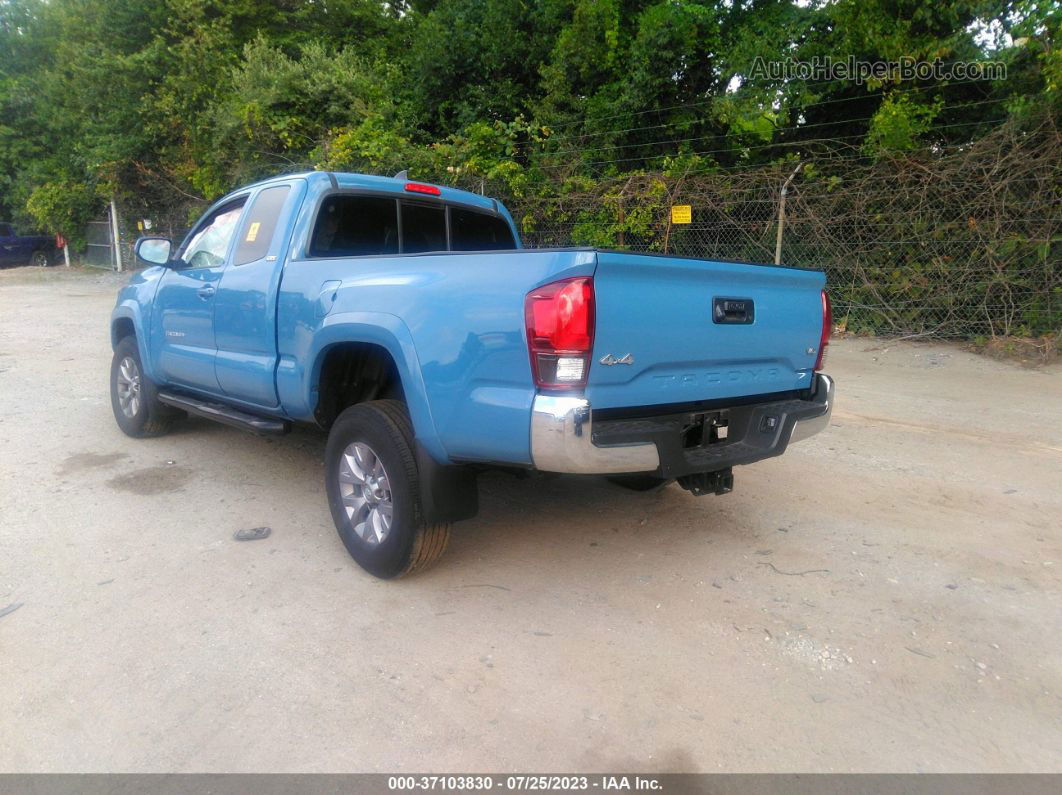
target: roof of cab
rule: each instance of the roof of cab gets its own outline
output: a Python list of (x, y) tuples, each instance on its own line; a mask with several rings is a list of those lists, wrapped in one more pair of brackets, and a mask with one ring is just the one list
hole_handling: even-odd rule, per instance
[[(407, 183), (430, 184), (411, 179), (404, 179), (352, 173), (314, 171), (294, 174), (279, 175), (259, 182), (247, 187), (255, 187), (275, 181), (297, 178), (305, 179), (311, 184), (322, 182), (329, 182), (334, 178), (339, 188), (352, 189), (360, 189), (404, 195), (423, 200), (432, 198), (419, 193), (411, 194), (404, 189)], [(432, 185), (440, 190), (440, 199), (498, 212), (500, 208), (499, 203), (492, 198), (461, 190), (440, 185)]]

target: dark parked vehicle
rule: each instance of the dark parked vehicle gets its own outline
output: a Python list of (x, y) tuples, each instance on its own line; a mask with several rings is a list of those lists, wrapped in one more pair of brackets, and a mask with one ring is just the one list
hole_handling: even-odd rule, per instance
[(12, 224), (5, 222), (0, 222), (0, 267), (11, 266), (31, 265), (41, 267), (49, 266), (55, 262), (57, 251), (53, 236), (35, 235), (17, 235)]

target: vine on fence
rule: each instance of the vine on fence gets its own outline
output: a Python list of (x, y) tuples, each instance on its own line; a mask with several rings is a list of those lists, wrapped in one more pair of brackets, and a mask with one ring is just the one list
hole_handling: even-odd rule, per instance
[[(781, 250), (783, 265), (825, 269), (839, 327), (852, 331), (961, 337), (1050, 334), (1062, 330), (1062, 179), (1062, 136), (1050, 117), (1031, 129), (1008, 123), (968, 146), (946, 151), (931, 149), (878, 159), (859, 156), (807, 157), (788, 190)], [(773, 262), (778, 220), (779, 191), (800, 158), (794, 157), (767, 166), (716, 172), (695, 161), (665, 172), (596, 179), (568, 179), (531, 195), (513, 195), (505, 182), (487, 183), (487, 190), (506, 200), (530, 246), (587, 245), (712, 258)], [(672, 203), (693, 206), (693, 224), (672, 227), (667, 210)]]
[[(410, 172), (417, 178), (497, 196), (510, 208), (527, 246), (580, 245), (770, 263), (775, 257), (780, 189), (801, 164), (789, 185), (780, 251), (782, 265), (826, 270), (837, 324), (843, 330), (869, 333), (949, 337), (1038, 336), (1062, 331), (1062, 135), (1051, 115), (1032, 125), (1009, 122), (968, 145), (869, 157), (858, 147), (819, 156), (807, 151), (767, 164), (720, 171), (712, 161), (686, 154), (667, 160), (662, 171), (591, 176), (552, 169), (539, 158), (515, 159), (510, 143), (519, 130), (486, 127), (478, 139), (434, 149)], [(122, 219), (154, 218), (157, 231), (176, 237), (207, 205), (169, 192), (169, 204), (145, 196), (127, 197)], [(693, 205), (692, 224), (671, 226), (668, 208), (675, 203)], [(366, 170), (361, 161), (327, 163), (336, 170)]]

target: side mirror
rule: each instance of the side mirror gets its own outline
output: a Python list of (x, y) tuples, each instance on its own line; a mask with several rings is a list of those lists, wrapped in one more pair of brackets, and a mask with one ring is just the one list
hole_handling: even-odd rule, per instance
[(136, 258), (147, 265), (167, 265), (170, 261), (172, 244), (169, 239), (158, 237), (143, 237), (137, 240), (134, 250)]

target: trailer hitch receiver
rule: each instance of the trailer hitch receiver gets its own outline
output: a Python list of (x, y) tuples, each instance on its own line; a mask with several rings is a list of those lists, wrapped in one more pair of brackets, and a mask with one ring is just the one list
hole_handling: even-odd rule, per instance
[(693, 474), (682, 476), (677, 479), (680, 486), (697, 496), (712, 494), (721, 495), (733, 491), (733, 480), (732, 467), (717, 471)]

